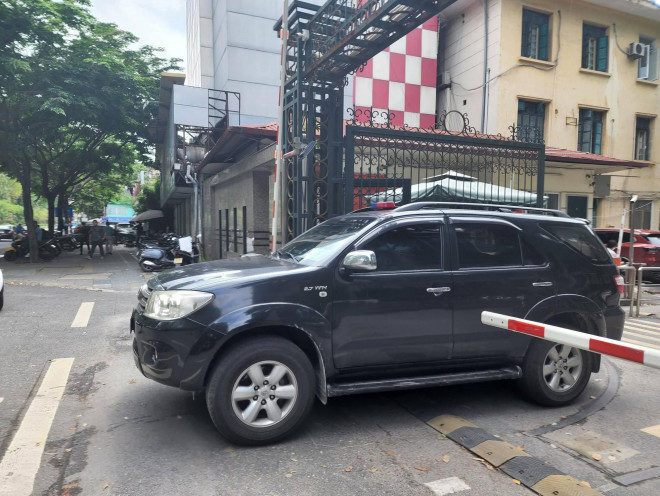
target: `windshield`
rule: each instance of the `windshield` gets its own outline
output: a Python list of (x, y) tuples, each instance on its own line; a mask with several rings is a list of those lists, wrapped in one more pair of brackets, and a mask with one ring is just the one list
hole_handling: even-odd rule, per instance
[(317, 266), (324, 265), (350, 244), (358, 235), (370, 225), (376, 222), (377, 218), (370, 216), (361, 216), (351, 215), (330, 219), (309, 230), (288, 243), (273, 255), (277, 257), (290, 260), (307, 265)]

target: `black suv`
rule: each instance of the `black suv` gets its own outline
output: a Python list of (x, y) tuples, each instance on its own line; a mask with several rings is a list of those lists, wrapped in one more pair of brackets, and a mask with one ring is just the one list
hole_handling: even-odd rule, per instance
[(542, 405), (564, 405), (582, 393), (592, 372), (600, 367), (599, 355), (481, 324), (481, 312), (486, 310), (620, 340), (625, 316), (619, 305), (622, 280), (609, 254), (584, 221), (572, 219), (557, 211), (489, 206), (485, 209), (430, 203), (416, 203), (388, 210), (359, 211), (331, 219), (307, 231), (270, 256), (255, 255), (188, 266), (154, 276), (139, 292), (130, 327), (135, 333), (133, 348), (136, 365), (146, 377), (181, 389), (205, 392), (211, 418), (223, 436), (236, 443), (261, 444), (281, 439), (300, 426), (317, 396), (324, 404), (331, 396), (515, 378), (524, 394)]

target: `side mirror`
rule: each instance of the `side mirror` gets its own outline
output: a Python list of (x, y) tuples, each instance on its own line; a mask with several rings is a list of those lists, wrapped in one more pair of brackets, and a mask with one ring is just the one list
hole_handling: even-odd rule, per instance
[(359, 250), (350, 252), (346, 255), (341, 266), (348, 272), (368, 272), (375, 271), (377, 268), (376, 256), (374, 252), (369, 250)]

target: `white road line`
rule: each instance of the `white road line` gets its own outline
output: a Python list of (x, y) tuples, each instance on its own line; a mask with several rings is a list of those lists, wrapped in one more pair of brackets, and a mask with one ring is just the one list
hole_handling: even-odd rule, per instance
[(4, 399), (3, 397), (0, 397), (0, 403), (2, 403)]
[(52, 361), (37, 392), (28, 409), (4, 457), (0, 463), (0, 496), (29, 496), (32, 492), (35, 478), (41, 464), (41, 460), (48, 434), (58, 407), (65, 389), (74, 358), (63, 358)]
[(464, 481), (457, 477), (451, 477), (434, 481), (423, 484), (433, 491), (436, 496), (442, 496), (472, 489)]
[(651, 323), (648, 321), (644, 321), (627, 319), (624, 325), (624, 326), (629, 325), (633, 325), (647, 328), (655, 330), (660, 330), (660, 326), (659, 324)]
[(656, 349), (660, 349), (660, 346), (654, 345), (647, 342), (644, 342), (627, 338), (623, 338), (622, 341), (629, 343), (647, 347)]
[(638, 328), (634, 327), (630, 327), (626, 326), (628, 327), (624, 327), (624, 333), (626, 332), (630, 332), (642, 334), (652, 336), (660, 337), (660, 332), (656, 331), (651, 331), (647, 329)]
[(624, 328), (624, 334), (634, 335), (638, 337), (648, 339), (654, 341), (660, 341), (660, 334), (647, 331), (643, 330)]
[(94, 306), (94, 302), (82, 302), (80, 307), (71, 325), (72, 328), (77, 327), (87, 327)]

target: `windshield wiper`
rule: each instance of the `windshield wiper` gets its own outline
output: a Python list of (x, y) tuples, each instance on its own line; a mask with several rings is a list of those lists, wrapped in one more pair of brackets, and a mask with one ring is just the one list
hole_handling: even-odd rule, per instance
[(298, 262), (298, 258), (292, 254), (286, 251), (280, 250), (274, 252), (274, 254), (280, 259), (287, 258), (297, 263)]

